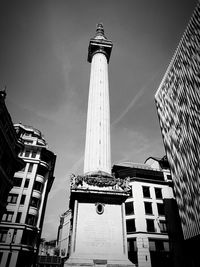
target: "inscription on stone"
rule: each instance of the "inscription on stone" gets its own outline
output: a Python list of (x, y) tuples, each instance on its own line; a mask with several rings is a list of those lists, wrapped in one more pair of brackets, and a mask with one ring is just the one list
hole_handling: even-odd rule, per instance
[(94, 204), (79, 204), (83, 206), (79, 209), (78, 221), (79, 227), (78, 226), (76, 245), (77, 243), (77, 250), (82, 253), (85, 252), (102, 254), (113, 253), (117, 251), (120, 253), (123, 251), (122, 240), (122, 228), (120, 223), (121, 219), (121, 208), (116, 206), (105, 205), (104, 214), (99, 214), (96, 212), (96, 208)]

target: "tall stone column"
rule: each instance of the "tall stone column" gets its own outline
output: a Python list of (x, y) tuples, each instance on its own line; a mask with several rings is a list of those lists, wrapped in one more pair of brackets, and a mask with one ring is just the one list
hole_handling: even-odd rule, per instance
[(84, 169), (84, 174), (92, 174), (100, 172), (109, 175), (111, 174), (111, 165), (110, 130), (110, 118), (109, 95), (108, 70), (108, 64), (112, 48), (112, 42), (107, 39), (104, 34), (103, 24), (98, 24), (95, 37), (90, 40), (88, 52), (88, 60), (91, 64), (90, 84), (89, 88), (88, 109), (87, 117), (86, 140), (85, 150)]
[(96, 172), (101, 171), (110, 174), (111, 172), (111, 160), (110, 137), (110, 119), (109, 96), (108, 71), (108, 64), (106, 55), (100, 50), (92, 56), (91, 68), (90, 81), (89, 91), (87, 120), (86, 139), (85, 153), (84, 170), (84, 174)]
[(95, 37), (90, 40), (88, 51), (88, 60), (91, 64), (91, 69), (89, 90), (85, 153), (84, 170), (84, 175), (72, 175), (71, 180), (71, 192), (69, 205), (73, 215), (73, 226), (70, 247), (70, 257), (65, 263), (65, 267), (81, 267), (85, 266), (92, 267), (133, 267), (134, 265), (128, 260), (125, 221), (124, 201), (128, 196), (128, 188), (125, 181), (120, 181), (111, 175), (110, 120), (109, 95), (108, 74), (108, 65), (113, 43), (104, 36), (103, 24), (98, 24)]

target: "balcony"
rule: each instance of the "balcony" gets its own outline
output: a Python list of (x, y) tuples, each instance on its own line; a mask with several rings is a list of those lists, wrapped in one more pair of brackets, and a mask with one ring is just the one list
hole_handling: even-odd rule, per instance
[(36, 177), (36, 181), (41, 183), (44, 184), (45, 180), (44, 176), (40, 174), (37, 174)]
[(49, 169), (49, 164), (46, 162), (41, 160), (40, 163), (41, 166), (46, 168)]
[(35, 207), (30, 206), (29, 209), (28, 213), (31, 215), (37, 216), (38, 214), (38, 209)]
[(41, 198), (41, 192), (37, 190), (33, 190), (32, 196), (39, 199)]
[(40, 256), (42, 255), (38, 256), (38, 258), (37, 262), (40, 264), (49, 264), (47, 265), (52, 264), (52, 265), (54, 264), (58, 264), (55, 266), (61, 266), (61, 258), (57, 256)]
[(42, 176), (45, 177), (48, 172), (48, 164), (46, 162), (42, 161), (41, 160), (38, 166), (37, 173), (37, 174)]
[(37, 140), (37, 145), (39, 145), (46, 146), (46, 142), (44, 140), (40, 139)]

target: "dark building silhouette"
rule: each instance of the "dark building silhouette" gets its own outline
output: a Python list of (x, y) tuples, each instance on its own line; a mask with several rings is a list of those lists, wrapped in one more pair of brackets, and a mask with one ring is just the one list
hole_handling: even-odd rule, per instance
[(12, 121), (11, 117), (7, 109), (5, 102), (6, 93), (5, 90), (0, 91), (0, 221), (2, 216), (6, 210), (7, 200), (8, 194), (13, 186), (13, 176), (15, 172), (23, 168), (24, 164), (23, 160), (18, 157), (18, 153), (23, 146), (19, 139), (17, 137)]
[(0, 266), (5, 267), (20, 267), (24, 266), (29, 267), (36, 263), (36, 257), (39, 249), (39, 245), (48, 195), (51, 189), (54, 179), (54, 172), (56, 156), (53, 152), (49, 150), (46, 142), (40, 131), (30, 126), (27, 126), (20, 123), (14, 125), (18, 138), (23, 142), (24, 147), (19, 154), (20, 158), (24, 160), (25, 164), (24, 168), (14, 174), (14, 185), (8, 196), (8, 204), (2, 218), (0, 225), (0, 253), (1, 257), (0, 262)]

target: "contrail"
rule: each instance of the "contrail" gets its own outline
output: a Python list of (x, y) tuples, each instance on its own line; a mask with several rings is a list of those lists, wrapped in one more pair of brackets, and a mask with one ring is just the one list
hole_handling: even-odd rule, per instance
[(83, 155), (79, 158), (80, 159), (75, 162), (70, 170), (70, 173), (73, 173), (77, 171), (83, 163), (84, 157)]
[[(143, 95), (144, 93), (152, 82), (154, 81), (157, 76), (159, 72), (158, 70), (151, 78), (142, 88), (134, 97), (127, 107), (125, 109), (113, 123), (112, 121), (111, 127), (112, 127), (121, 121), (124, 117), (135, 104)], [(80, 167), (83, 163), (84, 157), (83, 154), (72, 166), (67, 175), (67, 177), (68, 179), (71, 173), (75, 173)], [(59, 185), (58, 187), (53, 190), (52, 191), (50, 197), (51, 199), (62, 187), (63, 189), (64, 183), (67, 181), (63, 180)]]
[(112, 127), (117, 124), (117, 123), (121, 121), (121, 120), (129, 111), (142, 96), (151, 83), (154, 81), (157, 76), (159, 72), (158, 70), (151, 78), (142, 88), (143, 89), (139, 90), (132, 100), (122, 113), (120, 114), (118, 118), (114, 120), (111, 124), (111, 128)]
[[(120, 115), (111, 125), (111, 127), (112, 127), (117, 124), (117, 123), (121, 121), (121, 120), (128, 112), (134, 105), (142, 96), (146, 90), (149, 86), (149, 84), (151, 84), (157, 76), (159, 72), (158, 70), (151, 78), (142, 88), (135, 96), (130, 103), (126, 108)], [(71, 173), (73, 173), (77, 171), (83, 163), (84, 157), (85, 156), (81, 156), (74, 164), (71, 169), (70, 172)]]

